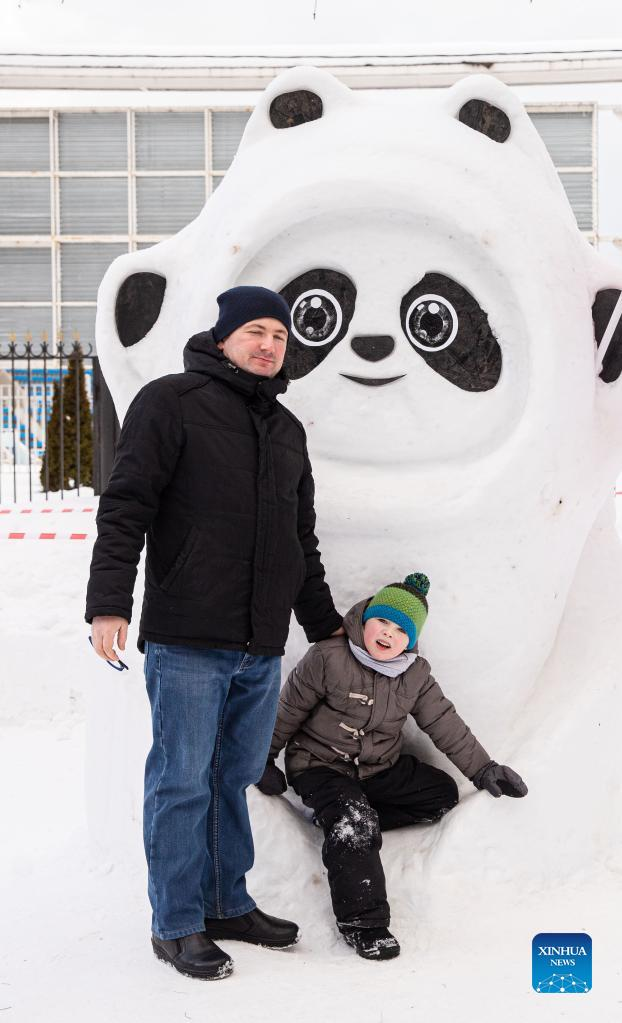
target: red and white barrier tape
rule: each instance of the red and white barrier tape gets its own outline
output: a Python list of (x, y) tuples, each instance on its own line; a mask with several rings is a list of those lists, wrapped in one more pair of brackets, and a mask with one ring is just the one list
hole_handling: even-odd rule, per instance
[(0, 515), (14, 514), (46, 514), (59, 513), (63, 514), (70, 513), (91, 513), (95, 511), (94, 507), (75, 508), (69, 507), (58, 508), (50, 507), (31, 507), (22, 509), (12, 508), (0, 508)]
[(83, 540), (88, 539), (91, 534), (85, 533), (75, 533), (67, 534), (52, 532), (43, 532), (38, 534), (14, 531), (8, 533), (6, 537), (0, 534), (0, 539), (17, 540), (52, 540), (56, 539)]
[[(94, 518), (97, 506), (89, 505), (84, 507), (40, 506), (0, 508), (0, 516), (13, 516), (10, 520), (4, 520), (9, 528), (7, 533), (0, 529), (0, 540), (83, 540), (94, 539), (96, 532)], [(75, 522), (74, 530), (57, 529), (60, 524), (59, 517), (72, 513), (76, 516), (91, 515), (91, 522)], [(39, 515), (55, 516), (44, 524), (43, 520), (37, 521)], [(16, 521), (23, 516), (31, 517), (27, 529), (25, 521)]]

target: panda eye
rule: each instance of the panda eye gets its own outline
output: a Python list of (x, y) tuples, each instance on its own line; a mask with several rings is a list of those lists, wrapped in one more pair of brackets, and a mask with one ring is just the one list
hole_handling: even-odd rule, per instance
[(343, 320), (343, 313), (339, 300), (328, 291), (316, 287), (305, 292), (297, 298), (291, 310), (292, 324), (292, 332), (301, 343), (308, 346), (323, 346), (335, 339), (341, 327)]
[(284, 372), (292, 381), (305, 376), (317, 367), (346, 335), (353, 315), (356, 301), (356, 287), (350, 278), (341, 272), (327, 268), (314, 268), (303, 273), (281, 288), (280, 293), (290, 307), (292, 323), (284, 364)]
[(455, 339), (458, 329), (458, 316), (454, 307), (447, 299), (435, 294), (425, 294), (414, 300), (406, 313), (405, 322), (406, 331), (409, 338), (416, 347), (424, 351), (439, 351), (448, 347)]
[(487, 315), (472, 294), (456, 281), (442, 274), (433, 272), (427, 274), (402, 297), (400, 308), (400, 316), (403, 330), (413, 348), (429, 367), (449, 382), (465, 391), (479, 392), (493, 389), (500, 379), (502, 367), (502, 351), (488, 321)]

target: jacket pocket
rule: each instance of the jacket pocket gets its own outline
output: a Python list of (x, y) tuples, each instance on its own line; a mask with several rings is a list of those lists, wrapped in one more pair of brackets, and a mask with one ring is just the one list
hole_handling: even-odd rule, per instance
[(178, 575), (188, 560), (193, 550), (200, 532), (193, 526), (191, 526), (185, 538), (181, 548), (171, 567), (159, 584), (161, 590), (168, 591)]

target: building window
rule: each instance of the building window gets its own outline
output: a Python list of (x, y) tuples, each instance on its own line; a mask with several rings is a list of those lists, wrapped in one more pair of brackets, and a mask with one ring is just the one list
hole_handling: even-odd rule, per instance
[(595, 121), (592, 108), (569, 109), (533, 108), (528, 112), (543, 141), (556, 168), (580, 229), (589, 236), (590, 240), (595, 240), (597, 231), (595, 204), (596, 194), (595, 183), (596, 165), (596, 150), (594, 132)]
[(110, 262), (122, 253), (146, 247), (171, 236), (196, 217), (230, 165), (251, 110), (210, 110), (142, 112), (130, 110), (87, 112), (49, 111), (36, 115), (0, 113), (0, 351), (11, 342), (79, 341), (94, 346), (96, 297), (99, 284)]

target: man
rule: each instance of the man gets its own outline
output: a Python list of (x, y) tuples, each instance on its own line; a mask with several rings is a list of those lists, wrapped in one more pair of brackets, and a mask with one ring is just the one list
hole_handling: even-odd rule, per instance
[(229, 975), (233, 962), (211, 939), (230, 938), (273, 947), (286, 947), (298, 940), (297, 924), (263, 914), (246, 891), (245, 875), (254, 861), (245, 789), (261, 778), (271, 740), (280, 689), (280, 667), (292, 606), (311, 643), (342, 630), (326, 581), (315, 534), (314, 489), (303, 426), (276, 399), (288, 386), (282, 370), (291, 316), (284, 298), (262, 287), (235, 287), (218, 296), (219, 318), (213, 330), (192, 336), (184, 351), (185, 372), (153, 380), (137, 394), (125, 418), (109, 483), (100, 499), (85, 618), (91, 623), (94, 650), (113, 662), (125, 647), (137, 565), (146, 534), (145, 592), (137, 644), (145, 654), (145, 673), (152, 714), (153, 742), (145, 770), (144, 836), (152, 917), (152, 946), (156, 955), (183, 973), (209, 980)]

